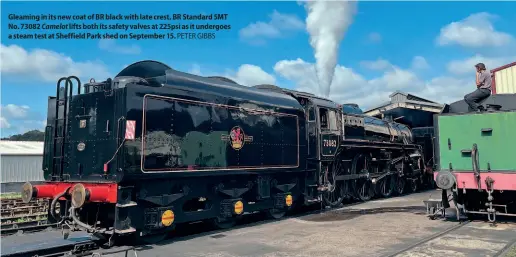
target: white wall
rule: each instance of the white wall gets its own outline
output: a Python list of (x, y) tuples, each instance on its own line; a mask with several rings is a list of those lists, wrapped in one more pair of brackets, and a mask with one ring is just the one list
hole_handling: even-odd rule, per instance
[(1, 176), (1, 183), (23, 182), (30, 181), (43, 181), (44, 179), (42, 167), (42, 156), (40, 155), (25, 156), (15, 155), (1, 155), (1, 168), (0, 172)]

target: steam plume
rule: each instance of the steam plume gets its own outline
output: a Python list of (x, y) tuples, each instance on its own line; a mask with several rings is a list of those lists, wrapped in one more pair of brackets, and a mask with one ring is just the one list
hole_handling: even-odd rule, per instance
[(356, 2), (340, 1), (326, 1), (313, 1), (305, 2), (305, 8), (307, 12), (306, 24), (307, 30), (310, 36), (310, 43), (314, 51), (316, 62), (315, 66), (321, 92), (325, 97), (329, 96), (331, 86), (337, 61), (339, 46), (340, 42), (343, 38), (345, 33), (352, 22), (356, 9)]

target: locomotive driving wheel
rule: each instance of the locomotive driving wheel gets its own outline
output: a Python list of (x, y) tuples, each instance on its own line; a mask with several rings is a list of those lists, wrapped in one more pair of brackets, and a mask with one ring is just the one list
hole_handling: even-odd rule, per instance
[(374, 193), (371, 181), (370, 180), (362, 179), (361, 180), (358, 184), (359, 184), (358, 190), (356, 191), (357, 195), (358, 198), (362, 201), (369, 201), (372, 197)]
[(328, 173), (327, 178), (327, 189), (323, 195), (324, 204), (333, 208), (340, 206), (344, 199), (347, 193), (348, 186), (347, 181), (340, 181), (336, 180), (337, 176), (343, 175), (342, 164), (337, 154), (337, 157), (333, 163), (331, 169)]
[(369, 201), (373, 197), (374, 193), (374, 188), (370, 179), (369, 174), (371, 170), (371, 159), (368, 155), (360, 154), (355, 156), (353, 160), (352, 169), (352, 174), (367, 175), (367, 177), (358, 179), (353, 182), (353, 187), (355, 195), (359, 200), (364, 201)]
[(406, 185), (406, 181), (404, 177), (401, 177), (399, 175), (396, 179), (396, 184), (395, 189), (397, 194), (400, 195), (404, 194)]
[(412, 193), (414, 193), (418, 191), (419, 187), (419, 179), (415, 178), (417, 179), (411, 179), (410, 182), (410, 188)]
[(395, 184), (393, 183), (394, 181), (394, 179), (392, 175), (389, 175), (380, 180), (377, 184), (376, 191), (377, 189), (377, 194), (382, 197), (387, 198), (391, 196), (394, 190)]

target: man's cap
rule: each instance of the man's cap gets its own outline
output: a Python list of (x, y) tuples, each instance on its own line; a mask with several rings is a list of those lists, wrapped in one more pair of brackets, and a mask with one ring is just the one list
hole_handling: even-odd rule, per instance
[(478, 63), (474, 66), (477, 68), (484, 69), (486, 69), (485, 65), (482, 63)]

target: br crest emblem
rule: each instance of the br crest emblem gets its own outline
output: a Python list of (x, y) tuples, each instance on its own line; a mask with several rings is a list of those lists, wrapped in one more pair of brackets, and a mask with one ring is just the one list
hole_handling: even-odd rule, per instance
[(248, 142), (252, 142), (254, 137), (250, 136), (246, 136), (242, 128), (238, 126), (234, 126), (230, 131), (229, 135), (223, 135), (222, 138), (223, 141), (228, 141), (230, 145), (233, 149), (238, 150), (242, 149), (245, 143)]

